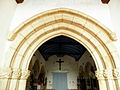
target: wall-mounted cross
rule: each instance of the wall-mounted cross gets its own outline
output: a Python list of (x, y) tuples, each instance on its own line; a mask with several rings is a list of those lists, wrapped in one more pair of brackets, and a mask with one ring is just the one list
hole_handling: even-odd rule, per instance
[(59, 70), (61, 70), (61, 63), (65, 62), (63, 60), (62, 62), (60, 58), (59, 61), (55, 61), (58, 63), (59, 63)]

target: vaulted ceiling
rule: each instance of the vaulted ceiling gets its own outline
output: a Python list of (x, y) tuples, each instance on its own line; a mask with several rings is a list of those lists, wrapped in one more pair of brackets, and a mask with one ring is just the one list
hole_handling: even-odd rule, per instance
[(73, 59), (74, 57), (76, 61), (80, 59), (80, 58), (84, 53), (86, 51), (85, 47), (81, 45), (81, 44), (74, 40), (70, 38), (63, 36), (59, 36), (57, 37), (56, 37), (52, 39), (49, 40), (39, 47), (39, 49), (38, 49), (46, 61), (47, 60), (48, 60), (49, 57), (53, 55), (56, 55), (58, 57), (63, 57), (64, 55), (68, 55), (73, 57)]

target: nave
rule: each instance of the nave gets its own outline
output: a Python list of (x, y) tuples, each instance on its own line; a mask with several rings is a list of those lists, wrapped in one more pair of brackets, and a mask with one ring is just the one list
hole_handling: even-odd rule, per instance
[(29, 68), (30, 71), (31, 69), (31, 74), (27, 82), (26, 90), (99, 90), (99, 87), (97, 79), (95, 75), (96, 67), (93, 59), (89, 52), (79, 43), (76, 41), (70, 38), (63, 36), (59, 36), (49, 40), (39, 47), (39, 49), (37, 50), (32, 58)]

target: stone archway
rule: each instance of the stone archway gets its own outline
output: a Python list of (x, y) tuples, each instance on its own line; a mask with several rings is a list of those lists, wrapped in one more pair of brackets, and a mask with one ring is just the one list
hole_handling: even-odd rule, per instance
[(5, 66), (10, 68), (2, 69), (1, 74), (1, 80), (6, 79), (3, 81), (4, 85), (0, 88), (7, 90), (9, 87), (9, 90), (24, 90), (26, 85), (26, 79), (28, 78), (29, 74), (30, 71), (28, 69), (31, 58), (36, 50), (41, 45), (46, 41), (57, 36), (62, 35), (69, 37), (77, 41), (83, 45), (89, 51), (93, 58), (95, 62), (97, 68), (96, 75), (98, 79), (99, 83), (100, 90), (117, 90), (120, 86), (120, 82), (119, 78), (120, 74), (119, 70), (120, 66), (120, 59), (116, 49), (114, 45), (113, 46), (113, 42), (117, 40), (115, 34), (96, 20), (78, 11), (73, 10), (64, 8), (58, 8), (41, 13), (29, 19), (23, 23), (12, 32), (11, 33), (8, 39), (12, 44), (9, 49), (6, 57), (7, 61)]

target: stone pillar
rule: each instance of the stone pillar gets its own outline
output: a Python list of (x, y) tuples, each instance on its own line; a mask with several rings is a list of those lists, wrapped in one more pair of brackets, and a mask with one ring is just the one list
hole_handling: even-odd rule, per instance
[(113, 74), (115, 81), (117, 85), (116, 86), (117, 89), (120, 90), (120, 69), (116, 68), (118, 69), (114, 69), (113, 72)]
[(21, 75), (21, 77), (19, 81), (19, 88), (16, 90), (26, 90), (26, 86), (27, 80), (30, 75), (30, 71), (28, 70), (22, 70)]
[(10, 89), (8, 90), (16, 90), (18, 88), (19, 80), (21, 76), (21, 69), (17, 68), (13, 68), (15, 69), (12, 69), (12, 76), (10, 80)]
[(28, 70), (15, 69), (11, 68), (5, 68), (3, 69), (4, 68), (0, 69), (0, 90), (25, 90), (26, 86), (26, 81), (30, 74), (30, 71)]
[(97, 80), (98, 78), (99, 88), (101, 90), (107, 90), (106, 83), (105, 79), (103, 75), (103, 70), (100, 70), (95, 72), (96, 74)]
[(8, 82), (10, 79), (12, 75), (12, 69), (10, 68), (0, 68), (0, 90), (8, 90), (9, 89), (9, 85)]
[(105, 69), (103, 73), (104, 77), (105, 78), (107, 82), (107, 83), (108, 88), (107, 86), (108, 90), (118, 90), (116, 88), (114, 79), (113, 74), (113, 69)]

